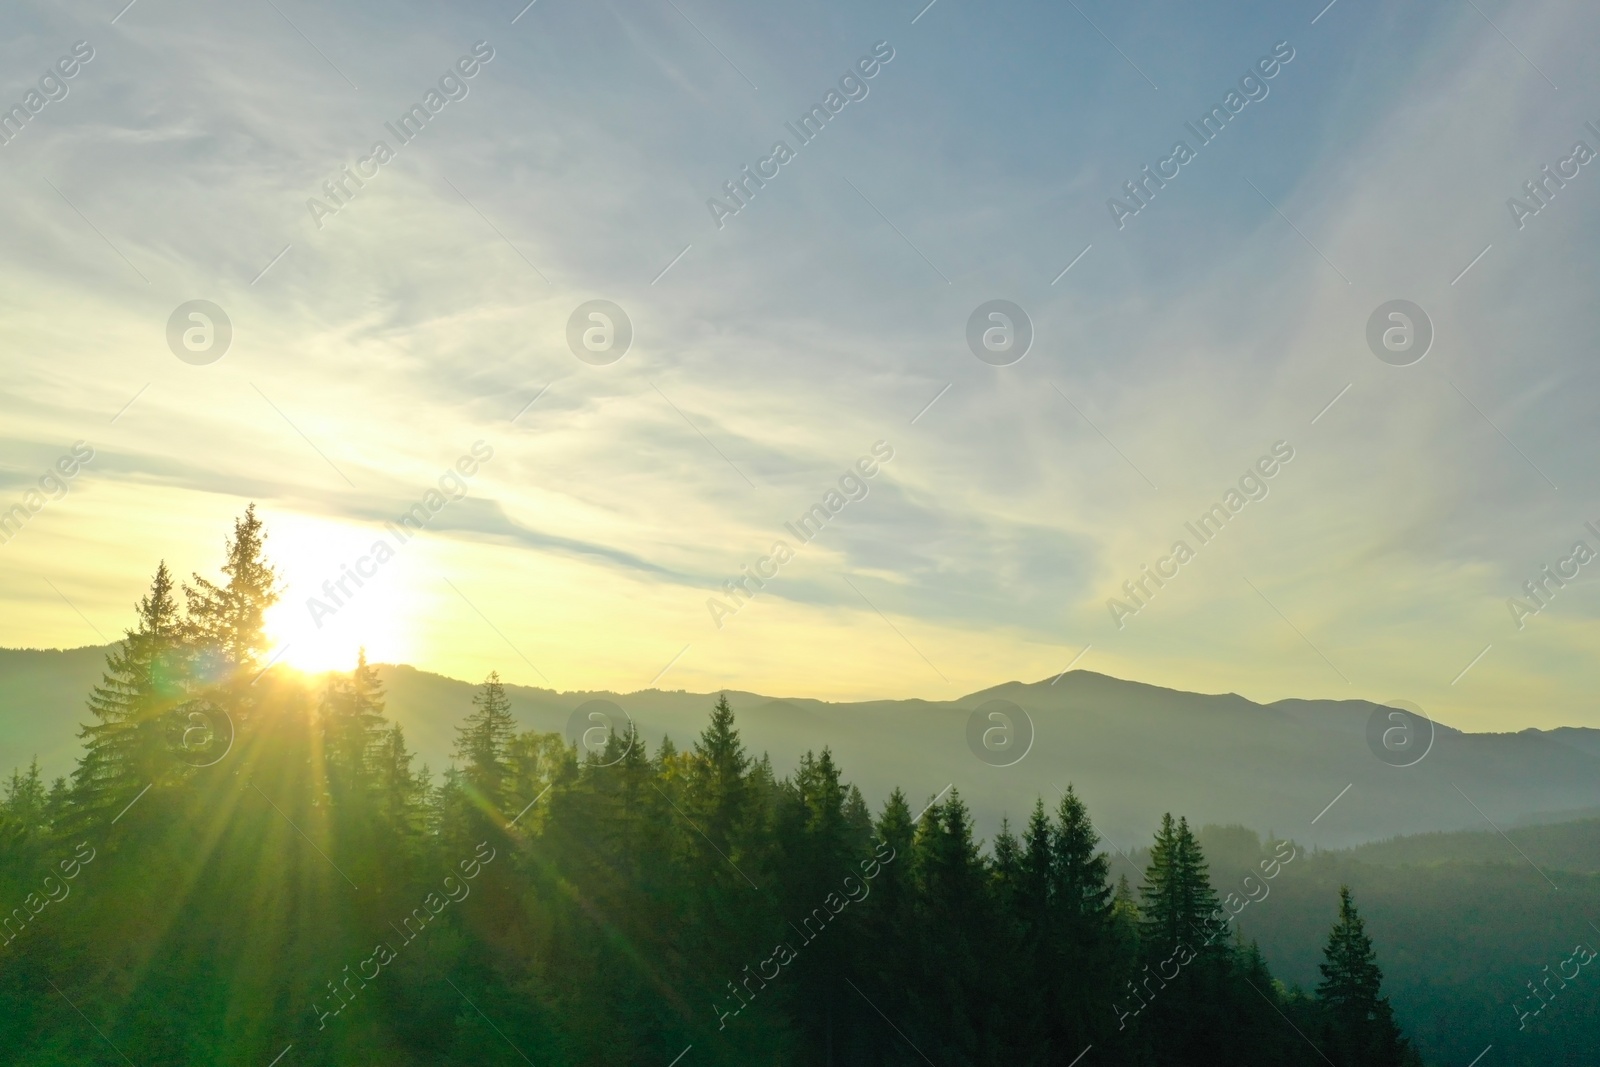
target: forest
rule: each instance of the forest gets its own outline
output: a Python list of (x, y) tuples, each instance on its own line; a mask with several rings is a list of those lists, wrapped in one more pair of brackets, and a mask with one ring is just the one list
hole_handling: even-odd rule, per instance
[[(688, 748), (617, 732), (583, 751), (559, 734), (519, 731), (498, 677), (490, 674), (460, 717), (454, 763), (439, 774), (414, 762), (402, 730), (385, 717), (383, 687), (364, 657), (352, 672), (315, 679), (267, 667), (263, 617), (280, 592), (254, 507), (234, 523), (220, 580), (177, 581), (161, 563), (89, 701), (76, 769), (46, 785), (38, 765), (12, 773), (0, 809), (0, 1062), (26, 1064), (494, 1065), (925, 1064), (1311, 1065), (1405, 1067), (1422, 1063), (1393, 1018), (1374, 946), (1348, 888), (1326, 900), (1326, 948), (1314, 990), (1285, 986), (1232, 921), (1237, 893), (1212, 884), (1196, 832), (1169, 814), (1154, 831), (1142, 879), (1115, 881), (1088, 810), (1071, 787), (983, 846), (956, 783), (929, 797), (893, 792), (874, 810), (822, 745), (784, 773), (746, 748), (725, 697)], [(1299, 853), (1291, 841), (1269, 841), (1256, 881), (1270, 879)]]

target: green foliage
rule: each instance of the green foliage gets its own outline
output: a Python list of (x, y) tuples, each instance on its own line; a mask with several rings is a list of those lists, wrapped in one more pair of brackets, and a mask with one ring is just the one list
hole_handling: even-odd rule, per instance
[(222, 586), (198, 575), (183, 589), (188, 603), (187, 640), (202, 658), (201, 673), (214, 680), (232, 679), (258, 668), (260, 657), (268, 648), (264, 632), (264, 615), (279, 598), (276, 573), (265, 557), (266, 530), (252, 503), (235, 523), (225, 546), (226, 560), (221, 569), (228, 580)]
[(466, 762), (460, 779), (479, 807), (497, 811), (504, 802), (512, 770), (507, 758), (517, 728), (498, 672), (491, 672), (473, 700), (474, 710), (457, 730), (457, 757)]
[(103, 680), (89, 697), (88, 706), (95, 721), (81, 728), (86, 750), (74, 774), (72, 821), (80, 823), (116, 813), (147, 785), (159, 778), (169, 778), (177, 771), (170, 756), (171, 715), (191, 692), (193, 646), (188, 639), (190, 632), (176, 602), (171, 576), (164, 562), (159, 565), (148, 594), (138, 602), (136, 624), (108, 654)]
[(1329, 935), (1317, 993), (1322, 1010), (1322, 1033), (1324, 1050), (1338, 1067), (1402, 1067), (1414, 1061), (1409, 1044), (1401, 1035), (1388, 999), (1381, 995), (1382, 975), (1370, 937), (1354, 904), (1349, 886), (1340, 886), (1338, 920)]

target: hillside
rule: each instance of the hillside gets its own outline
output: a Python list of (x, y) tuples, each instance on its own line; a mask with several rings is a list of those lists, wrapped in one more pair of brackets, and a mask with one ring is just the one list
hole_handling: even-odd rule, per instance
[[(1495, 1064), (1588, 1065), (1600, 1033), (1600, 986), (1589, 967), (1568, 983), (1552, 977), (1550, 1006), (1542, 1012), (1528, 985), (1556, 974), (1578, 945), (1600, 950), (1600, 819), (1508, 830), (1506, 836), (1474, 831), (1404, 837), (1347, 850), (1306, 853), (1284, 867), (1259, 901), (1244, 905), (1237, 921), (1244, 938), (1257, 940), (1275, 974), (1310, 991), (1320, 978), (1314, 963), (1333, 917), (1328, 899), (1342, 884), (1352, 887), (1380, 952), (1387, 990), (1402, 1023), (1430, 1064), (1466, 1065), (1492, 1044)], [(1210, 826), (1201, 833), (1218, 893), (1262, 894), (1259, 882), (1244, 883), (1260, 845)]]
[(91, 646), (66, 650), (0, 649), (0, 772), (7, 773), (37, 756), (48, 777), (69, 772), (81, 749), (77, 729), (88, 718), (84, 704), (93, 687), (101, 680), (107, 648)]
[[(1164, 811), (1186, 811), (1196, 823), (1240, 824), (1329, 849), (1434, 831), (1487, 830), (1485, 816), (1501, 827), (1553, 820), (1600, 808), (1600, 730), (1576, 728), (1503, 734), (1466, 734), (1440, 724), (1434, 748), (1416, 767), (1394, 768), (1373, 757), (1364, 736), (1372, 705), (1359, 701), (1284, 700), (1263, 706), (1238, 696), (1187, 693), (1081, 671), (1032, 684), (1012, 682), (947, 702), (912, 700), (836, 703), (729, 691), (748, 744), (781, 766), (792, 766), (804, 752), (828, 746), (871, 801), (880, 802), (894, 784), (927, 798), (954, 781), (970, 801), (981, 833), (991, 837), (1003, 816), (1019, 819), (1038, 795), (1052, 796), (1070, 780), (1096, 811), (1101, 831), (1126, 850), (1138, 846)], [(87, 689), (97, 677), (104, 648), (0, 652), (0, 768), (23, 764), (37, 752), (49, 776), (69, 771)], [(591, 699), (611, 700), (632, 716), (653, 748), (666, 735), (681, 746), (698, 733), (716, 694), (653, 690), (624, 694), (506, 687), (521, 727), (562, 733), (574, 708)], [(419, 758), (437, 772), (450, 763), (455, 725), (470, 707), (474, 684), (399, 665), (380, 666), (391, 716), (402, 725)], [(995, 698), (1013, 701), (1031, 716), (1037, 734), (1031, 751), (1012, 767), (987, 766), (967, 748), (966, 729), (971, 710)]]

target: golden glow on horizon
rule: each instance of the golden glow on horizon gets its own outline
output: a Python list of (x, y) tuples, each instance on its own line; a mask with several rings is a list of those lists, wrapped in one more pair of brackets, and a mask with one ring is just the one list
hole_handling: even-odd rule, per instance
[[(1592, 670), (1593, 623), (1580, 612), (1548, 613), (1528, 625), (1540, 641), (1498, 642), (1457, 686), (1450, 682), (1480, 648), (1455, 633), (1435, 634), (1404, 613), (1367, 613), (1359, 630), (1339, 630), (1323, 649), (1350, 679), (1348, 684), (1234, 576), (1230, 553), (1261, 553), (1271, 543), (1244, 539), (1219, 547), (1218, 564), (1188, 574), (1114, 644), (1097, 638), (1111, 628), (1102, 600), (1063, 606), (1059, 641), (951, 618), (912, 618), (883, 605), (898, 632), (866, 606), (808, 604), (774, 587), (718, 630), (706, 615), (707, 590), (590, 560), (432, 529), (411, 540), (332, 615), (315, 625), (305, 601), (373, 548), (381, 523), (314, 518), (281, 503), (263, 501), (268, 554), (286, 587), (268, 622), (280, 666), (306, 671), (349, 670), (363, 644), (372, 662), (402, 663), (476, 684), (492, 669), (509, 682), (558, 690), (725, 689), (830, 700), (947, 699), (1011, 680), (1052, 679), (1090, 643), (1094, 646), (1075, 666), (1127, 679), (1198, 692), (1235, 692), (1262, 703), (1284, 698), (1409, 698), (1442, 723), (1462, 729), (1497, 730), (1595, 723), (1592, 700), (1563, 680)], [(46, 509), (3, 549), (0, 593), (25, 609), (0, 615), (0, 647), (79, 647), (120, 638), (161, 559), (185, 582), (194, 571), (218, 581), (223, 539), (248, 500), (143, 484), (84, 482), (62, 506)], [(1502, 602), (1485, 596), (1486, 576), (1442, 564), (1393, 575), (1394, 603), (1445, 608), (1468, 621), (1464, 632), (1510, 625)], [(1319, 593), (1315, 578), (1328, 567), (1319, 556), (1290, 596), (1300, 604), (1322, 603), (1339, 618), (1361, 610), (1358, 589)], [(784, 570), (784, 581), (833, 580), (840, 564), (823, 544)], [(1149, 538), (1140, 537), (1116, 557), (1136, 559)], [(759, 540), (737, 530), (723, 538), (733, 545)], [(1328, 525), (1346, 543), (1348, 530)]]

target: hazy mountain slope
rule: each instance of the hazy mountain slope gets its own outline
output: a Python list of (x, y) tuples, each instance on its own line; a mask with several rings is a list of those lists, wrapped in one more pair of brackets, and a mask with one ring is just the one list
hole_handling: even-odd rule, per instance
[(1600, 817), (1562, 823), (1519, 827), (1503, 827), (1504, 836), (1492, 830), (1412, 835), (1364, 845), (1351, 850), (1348, 856), (1361, 863), (1385, 866), (1424, 866), (1451, 863), (1532, 863), (1543, 869), (1600, 874)]
[[(1600, 737), (1600, 731), (1572, 729), (1504, 735), (1467, 735), (1440, 725), (1434, 749), (1414, 768), (1393, 768), (1373, 757), (1364, 737), (1372, 706), (1360, 701), (1286, 701), (1260, 706), (1236, 695), (1194, 695), (1076, 670), (1055, 683), (1009, 683), (947, 703), (912, 700), (835, 704), (799, 698), (781, 700), (729, 691), (748, 745), (771, 754), (777, 768), (791, 767), (802, 752), (831, 745), (843, 768), (876, 803), (896, 784), (923, 800), (953, 782), (974, 806), (982, 831), (991, 835), (1003, 814), (1020, 820), (1038, 795), (1052, 803), (1058, 789), (1072, 780), (1089, 801), (1103, 831), (1125, 849), (1142, 843), (1165, 810), (1187, 813), (1193, 822), (1236, 822), (1329, 847), (1433, 830), (1486, 828), (1485, 815), (1503, 826), (1600, 806), (1600, 759), (1580, 745)], [(701, 730), (714, 695), (650, 690), (633, 694), (567, 693), (512, 687), (513, 706), (525, 726), (562, 731), (572, 710), (588, 699), (611, 699), (632, 716), (653, 748), (664, 733), (685, 745)], [(452, 744), (453, 726), (470, 705), (470, 687), (408, 668), (385, 668), (391, 711), (435, 769)], [(1009, 699), (1029, 712), (1037, 733), (1032, 751), (1013, 767), (993, 767), (978, 760), (967, 746), (966, 729), (971, 710), (993, 698)], [(1317, 816), (1347, 786), (1351, 787), (1326, 814)]]
[[(1600, 1032), (1600, 979), (1593, 966), (1568, 966), (1569, 983), (1555, 976), (1577, 945), (1600, 950), (1600, 850), (1595, 849), (1600, 820), (1508, 831), (1509, 841), (1490, 830), (1408, 837), (1350, 850), (1302, 854), (1266, 885), (1266, 898), (1244, 905), (1237, 922), (1246, 940), (1257, 940), (1276, 976), (1312, 990), (1320, 977), (1315, 967), (1333, 921), (1338, 886), (1350, 885), (1377, 948), (1387, 991), (1403, 1024), (1431, 1065), (1466, 1065), (1493, 1044), (1493, 1062), (1511, 1067), (1591, 1064)], [(1245, 869), (1230, 859), (1212, 863), (1212, 880), (1220, 894), (1261, 895), (1261, 882), (1244, 883)], [(1531, 981), (1551, 1000), (1543, 1011), (1528, 985)], [(1575, 861), (1576, 868), (1561, 865), (1562, 856)]]
[[(1464, 734), (1441, 725), (1432, 752), (1414, 768), (1391, 768), (1371, 754), (1364, 736), (1372, 705), (1357, 701), (1288, 700), (1262, 706), (1235, 695), (1191, 694), (1076, 670), (1051, 683), (1008, 683), (949, 702), (881, 701), (840, 704), (729, 691), (746, 741), (785, 774), (804, 751), (830, 745), (847, 774), (876, 805), (897, 784), (918, 804), (953, 783), (968, 798), (983, 834), (992, 836), (1003, 814), (1020, 821), (1038, 795), (1051, 802), (1071, 780), (1089, 803), (1103, 832), (1123, 850), (1142, 845), (1165, 810), (1185, 814), (1195, 823), (1238, 823), (1330, 848), (1431, 831), (1487, 828), (1485, 816), (1502, 827), (1600, 808), (1600, 731), (1574, 728), (1506, 734)], [(87, 690), (97, 678), (105, 649), (86, 648), (66, 652), (0, 651), (0, 770), (25, 762), (37, 751), (51, 775), (70, 770)], [(514, 711), (525, 728), (564, 732), (572, 711), (589, 699), (612, 700), (636, 720), (653, 751), (664, 734), (685, 746), (700, 732), (716, 695), (654, 690), (631, 693), (568, 693), (509, 686)], [(436, 773), (449, 764), (456, 725), (469, 710), (475, 685), (403, 666), (382, 666), (392, 718), (404, 725), (411, 745)], [(994, 698), (1011, 700), (1029, 712), (1037, 734), (1031, 751), (1014, 767), (989, 766), (968, 749), (966, 733), (971, 710)]]
[(69, 773), (81, 748), (77, 728), (89, 718), (85, 703), (94, 685), (101, 681), (106, 647), (87, 647), (68, 650), (0, 650), (0, 774), (9, 775), (13, 767), (24, 765), (36, 755), (50, 777)]

